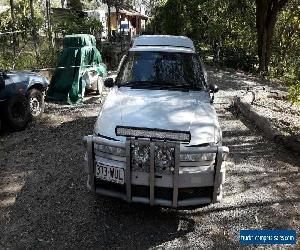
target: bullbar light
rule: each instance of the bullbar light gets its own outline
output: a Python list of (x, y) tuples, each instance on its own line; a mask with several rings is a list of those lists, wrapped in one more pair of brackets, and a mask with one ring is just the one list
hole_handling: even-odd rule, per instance
[(122, 136), (136, 138), (145, 138), (161, 140), (172, 141), (190, 142), (191, 138), (191, 135), (189, 131), (182, 131), (168, 130), (158, 129), (148, 128), (134, 127), (116, 126), (115, 131), (116, 135), (118, 136)]

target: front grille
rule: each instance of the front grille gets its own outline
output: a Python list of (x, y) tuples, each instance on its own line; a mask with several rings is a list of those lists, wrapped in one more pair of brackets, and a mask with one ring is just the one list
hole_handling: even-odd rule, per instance
[[(175, 147), (174, 143), (157, 142), (151, 141), (154, 145), (154, 159), (155, 173), (162, 174), (168, 174), (168, 175), (172, 174), (175, 168)], [(151, 146), (150, 141), (145, 141), (139, 140), (131, 143), (131, 163), (133, 171), (150, 173)]]
[(132, 144), (131, 147), (131, 159), (132, 171), (145, 172), (149, 173), (150, 171), (150, 147), (149, 143), (141, 144), (137, 143)]
[[(134, 179), (134, 172), (141, 172), (136, 176), (137, 180), (130, 182), (128, 186), (107, 181), (94, 177), (96, 192), (106, 195), (120, 198), (126, 200), (133, 200), (137, 202), (156, 204), (167, 204), (171, 206), (177, 202), (179, 206), (184, 206), (187, 204), (200, 203), (204, 200), (212, 200), (214, 187), (202, 187), (178, 188), (178, 196), (176, 187), (185, 185), (189, 186), (189, 179), (181, 171), (191, 174), (195, 173), (199, 175), (203, 172), (204, 177), (211, 164), (206, 163), (208, 159), (200, 158), (194, 161), (187, 157), (184, 161), (180, 161), (180, 144), (176, 142), (166, 142), (160, 141), (138, 140), (130, 139), (126, 145), (117, 145), (120, 150), (115, 150), (115, 144), (109, 144), (109, 146), (94, 146), (95, 160), (106, 165), (114, 167), (126, 169), (130, 166), (129, 173)], [(130, 151), (130, 158), (125, 155), (127, 150)], [(154, 188), (154, 194), (150, 196), (150, 189)], [(155, 176), (162, 176), (163, 180), (156, 179)], [(202, 172), (201, 166), (207, 167)], [(150, 174), (154, 169), (154, 175)], [(126, 161), (130, 159), (130, 164)], [(135, 186), (133, 183), (140, 184)]]
[(164, 144), (160, 145), (155, 145), (155, 173), (164, 174), (168, 174), (168, 175), (172, 174), (175, 168), (175, 148), (173, 147), (169, 147)]

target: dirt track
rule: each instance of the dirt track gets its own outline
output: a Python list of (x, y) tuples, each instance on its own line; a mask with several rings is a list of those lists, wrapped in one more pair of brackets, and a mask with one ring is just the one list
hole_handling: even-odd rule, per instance
[(232, 164), (228, 167), (223, 203), (192, 210), (177, 210), (147, 207), (142, 205), (134, 205), (119, 201), (95, 196), (86, 190), (86, 177), (83, 171), (83, 162), (84, 150), (81, 140), (82, 136), (92, 133), (94, 123), (103, 99), (92, 99), (82, 107), (67, 107), (54, 104), (47, 104), (45, 119), (31, 125), (26, 131), (16, 133), (0, 135), (0, 248), (116, 248), (137, 249), (160, 248), (189, 248), (194, 247), (202, 249), (215, 248), (239, 248), (239, 229), (296, 229), (299, 237), (300, 223), (300, 191), (299, 158), (280, 146), (264, 138), (261, 133), (238, 116), (230, 105), (230, 98), (251, 84), (255, 85), (257, 80), (245, 75), (228, 71), (214, 70), (210, 72), (211, 80), (216, 82), (222, 90), (217, 95), (215, 104), (223, 130), (224, 144), (230, 147)]

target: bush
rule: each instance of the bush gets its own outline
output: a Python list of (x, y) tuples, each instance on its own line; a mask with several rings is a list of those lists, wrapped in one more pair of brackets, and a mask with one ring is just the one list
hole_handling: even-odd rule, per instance
[(54, 68), (57, 66), (59, 54), (60, 54), (60, 50), (58, 48), (48, 47), (42, 47), (40, 51), (41, 56), (40, 61), (41, 61), (41, 65), (37, 66), (40, 68)]
[(77, 12), (72, 11), (66, 15), (54, 25), (54, 32), (57, 33), (62, 33), (63, 35), (74, 34), (91, 34), (96, 35), (102, 32), (103, 28), (102, 24), (100, 21), (93, 17), (84, 17), (80, 16)]
[(288, 100), (293, 104), (291, 105), (296, 104), (300, 104), (300, 81), (296, 81), (296, 84), (290, 86), (289, 88), (288, 95)]

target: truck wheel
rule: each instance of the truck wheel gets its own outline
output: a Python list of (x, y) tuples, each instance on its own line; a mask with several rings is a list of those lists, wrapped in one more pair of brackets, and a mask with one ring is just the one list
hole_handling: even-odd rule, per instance
[(8, 102), (6, 107), (4, 111), (5, 121), (9, 127), (9, 129), (11, 129), (14, 131), (19, 131), (25, 129), (29, 121), (30, 117), (30, 111), (28, 101), (26, 97), (24, 96), (13, 96)]
[(28, 98), (29, 104), (31, 116), (31, 118), (36, 119), (40, 118), (42, 115), (44, 111), (45, 105), (44, 97), (42, 92), (36, 89), (32, 89), (29, 91)]

